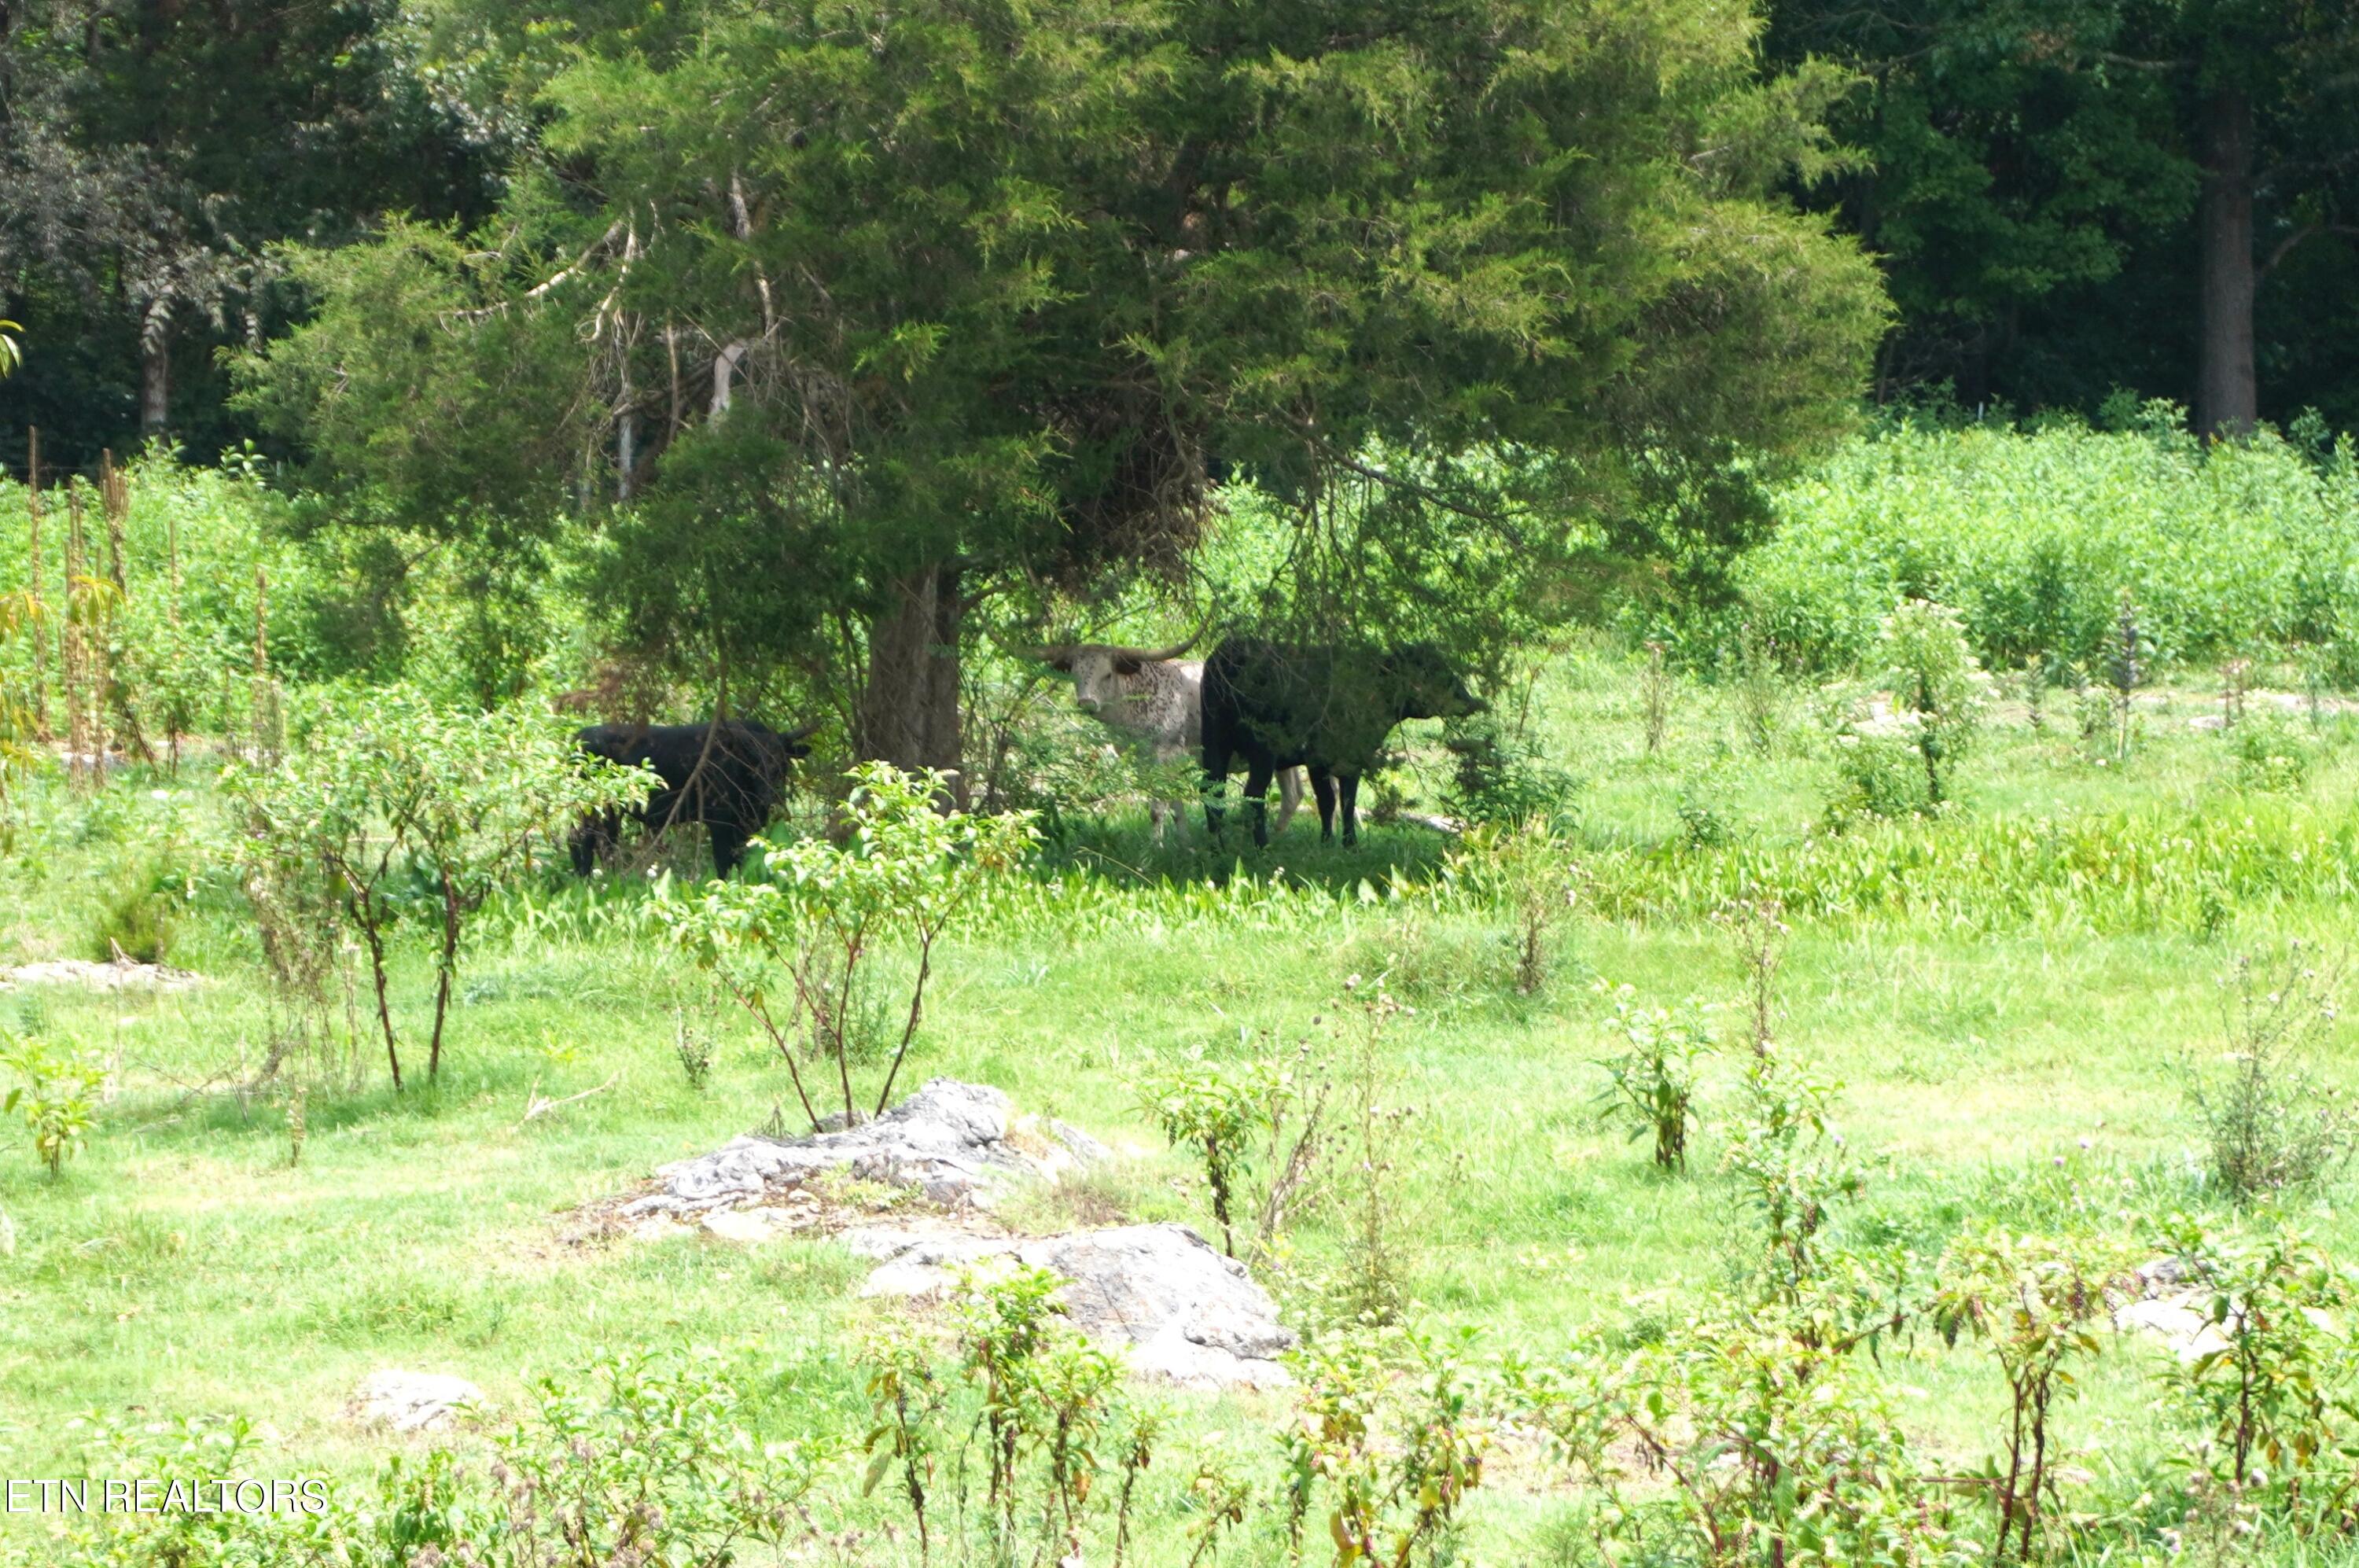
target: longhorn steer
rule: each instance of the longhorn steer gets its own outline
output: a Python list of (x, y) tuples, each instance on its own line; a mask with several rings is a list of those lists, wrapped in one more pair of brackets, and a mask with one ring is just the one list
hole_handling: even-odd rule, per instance
[(1407, 718), (1462, 716), (1483, 709), (1457, 671), (1435, 648), (1420, 644), (1395, 649), (1286, 647), (1257, 638), (1231, 637), (1215, 648), (1203, 670), (1201, 704), (1208, 828), (1218, 839), (1227, 778), (1237, 757), (1247, 763), (1246, 797), (1256, 844), (1266, 844), (1263, 794), (1275, 769), (1299, 765), (1308, 769), (1321, 815), (1322, 842), (1332, 838), (1339, 785), (1344, 844), (1356, 843), (1356, 796), (1360, 777), (1377, 762), (1392, 728)]
[(657, 830), (679, 822), (701, 822), (707, 827), (716, 873), (725, 877), (736, 866), (749, 840), (766, 827), (779, 802), (794, 761), (810, 754), (802, 741), (816, 725), (784, 735), (753, 720), (723, 719), (717, 723), (672, 725), (596, 725), (580, 730), (575, 740), (583, 751), (620, 764), (643, 766), (663, 781), (642, 807), (592, 815), (578, 827), (570, 844), (576, 871), (586, 877), (613, 844), (622, 818), (627, 815)]
[[(1183, 642), (1160, 650), (1097, 644), (1063, 645), (1034, 650), (1036, 656), (1072, 677), (1077, 707), (1144, 750), (1158, 764), (1169, 764), (1199, 751), (1201, 738), (1201, 704), (1204, 661), (1180, 659), (1190, 644)], [(1303, 788), (1301, 770), (1288, 767), (1277, 774), (1280, 805), (1277, 832), (1282, 833), (1299, 808)], [(1155, 842), (1162, 843), (1167, 819), (1185, 822), (1184, 801), (1158, 799), (1148, 805)]]

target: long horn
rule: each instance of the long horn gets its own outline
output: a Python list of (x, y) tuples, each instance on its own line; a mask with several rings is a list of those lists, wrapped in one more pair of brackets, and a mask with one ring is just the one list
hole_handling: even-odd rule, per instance
[(803, 726), (781, 735), (782, 740), (790, 743), (799, 743), (807, 739), (813, 735), (821, 727), (824, 721), (815, 720)]
[(996, 646), (1012, 657), (1042, 662), (1055, 662), (1060, 659), (1070, 658), (1072, 645), (1048, 645), (1027, 646), (1012, 642), (995, 628), (986, 628), (986, 637)]
[(1179, 659), (1199, 644), (1212, 625), (1212, 616), (1207, 615), (1190, 634), (1180, 641), (1164, 649), (1149, 649), (1122, 647), (1114, 650), (1118, 657), (1132, 659), (1144, 662), (1156, 662)]

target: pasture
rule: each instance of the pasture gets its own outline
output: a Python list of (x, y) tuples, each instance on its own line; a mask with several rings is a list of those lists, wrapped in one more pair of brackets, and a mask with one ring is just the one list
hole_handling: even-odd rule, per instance
[[(1863, 1181), (1827, 1218), (1834, 1248), (1897, 1264), (1913, 1292), (1952, 1241), (1984, 1230), (2104, 1236), (2147, 1258), (2171, 1214), (2236, 1224), (2187, 1101), (2185, 1072), (2227, 1051), (2223, 981), (2242, 954), (2270, 964), (2298, 941), (2332, 974), (2352, 940), (2354, 721), (2338, 697), (2253, 691), (2233, 729), (2213, 672), (2189, 663), (2134, 695), (2126, 738), (2103, 696), (2004, 685), (1940, 815), (1831, 816), (1871, 681), (1664, 678), (1615, 641), (1577, 637), (1535, 662), (1524, 731), (1560, 804), (1537, 974), (1522, 971), (1529, 907), (1495, 840), (1456, 841), (1398, 813), (1444, 810), (1454, 768), (1437, 724), (1411, 724), (1358, 847), (1321, 846), (1310, 812), (1267, 851), (1149, 841), (1143, 803), (1066, 821), (943, 942), (904, 1084), (951, 1074), (1093, 1132), (1116, 1156), (1073, 1184), (1023, 1195), (1002, 1216), (1024, 1232), (1168, 1218), (1212, 1230), (1201, 1163), (1169, 1147), (1141, 1101), (1158, 1062), (1289, 1060), (1337, 1085), (1332, 1134), (1383, 1151), (1381, 1242), (1405, 1323), (1439, 1336), (1469, 1330), (1468, 1367), (1657, 1345), (1699, 1303), (1756, 1288), (1761, 1220), (1727, 1165), (1756, 985), (1743, 910), (1774, 898), (1786, 927), (1768, 995), (1779, 1049), (1842, 1090), (1832, 1117)], [(11, 1246), (0, 1258), (0, 1469), (12, 1475), (94, 1475), (93, 1431), (201, 1416), (251, 1423), (248, 1475), (321, 1474), (364, 1516), (387, 1458), (445, 1444), (473, 1466), (548, 1377), (578, 1383), (602, 1356), (696, 1352), (758, 1440), (807, 1444), (821, 1473), (782, 1561), (917, 1562), (919, 1549), (889, 1486), (863, 1494), (874, 1390), (860, 1348), (899, 1307), (859, 1295), (865, 1267), (831, 1238), (585, 1236), (578, 1212), (749, 1128), (796, 1121), (778, 1052), (666, 942), (649, 906), (701, 874), (691, 832), (644, 874), (574, 880), (554, 845), (506, 881), (472, 924), (440, 1080), (393, 1092), (374, 1043), (365, 981), (345, 975), (308, 1054), (260, 1070), (286, 1027), (223, 846), (236, 828), (215, 746), (193, 744), (178, 770), (129, 764), (90, 790), (48, 770), (21, 784), (0, 879), (0, 965), (103, 955), (103, 916), (136, 877), (172, 920), (168, 959), (205, 977), (193, 990), (101, 992), (26, 983), (0, 994), (0, 1026), (105, 1065), (89, 1143), (51, 1180), (12, 1126), (0, 1181)], [(2093, 1563), (2165, 1555), (2201, 1496), (2183, 1461), (2207, 1429), (2162, 1379), (2169, 1351), (2109, 1331), (2054, 1421), (2065, 1467), (2039, 1550)], [(1129, 1562), (1287, 1561), (1277, 1487), (1292, 1395), (1161, 1393), (1168, 1418), (1128, 1526)], [(1854, 1360), (1924, 1475), (1973, 1473), (2005, 1445), (2008, 1391), (1988, 1350), (1918, 1315)], [(1465, 1563), (1593, 1562), (1602, 1494), (1553, 1457), (1538, 1421), (1507, 1420), (1481, 1479), (1422, 1550)], [(1701, 1006), (1711, 1031), (1687, 1171), (1663, 1171), (1603, 1104), (1621, 985), (1638, 1007)], [(1362, 1333), (1347, 1306), (1372, 1242), (1348, 1149), (1337, 1149), (1265, 1274), (1289, 1322), (1328, 1346)], [(342, 1415), (354, 1385), (386, 1366), (459, 1374), (484, 1390), (495, 1415), (430, 1440), (361, 1430)], [(405, 931), (390, 957), (392, 1020), (411, 1041), (428, 1026), (434, 976), (429, 942)], [(2283, 1194), (2284, 1213), (2332, 1249), (2354, 1240), (2338, 1172)], [(2309, 1062), (2325, 1088), (2350, 1084), (2349, 1027), (2335, 1022)], [(1255, 1500), (1219, 1529), (1208, 1475), (1237, 1477)], [(2326, 1561), (2269, 1520), (2246, 1551)], [(1950, 1501), (1963, 1536), (1990, 1528), (1970, 1486)], [(34, 1562), (62, 1547), (13, 1519), (11, 1547)], [(1689, 1562), (1670, 1532), (1639, 1549)]]

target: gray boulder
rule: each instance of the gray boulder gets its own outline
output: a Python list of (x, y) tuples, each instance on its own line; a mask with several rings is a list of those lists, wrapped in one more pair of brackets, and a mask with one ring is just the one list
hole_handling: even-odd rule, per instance
[(1275, 1304), (1238, 1261), (1226, 1258), (1184, 1225), (1157, 1224), (1071, 1233), (1031, 1240), (931, 1231), (876, 1229), (844, 1233), (843, 1241), (860, 1255), (879, 1260), (863, 1293), (922, 1298), (950, 1290), (962, 1268), (987, 1271), (994, 1260), (1008, 1260), (1056, 1273), (1069, 1281), (1058, 1297), (1072, 1324), (1102, 1345), (1125, 1349), (1131, 1370), (1190, 1388), (1279, 1387), (1293, 1381), (1277, 1357), (1294, 1345), (1297, 1337), (1277, 1321)]
[(619, 1212), (625, 1220), (654, 1214), (690, 1215), (713, 1209), (741, 1207), (781, 1197), (825, 1171), (913, 1189), (943, 1206), (989, 1206), (995, 1186), (1033, 1171), (1037, 1164), (1009, 1140), (1010, 1103), (998, 1089), (937, 1077), (898, 1105), (864, 1123), (789, 1140), (743, 1135), (713, 1153), (664, 1166), (657, 1171), (661, 1189), (625, 1204)]

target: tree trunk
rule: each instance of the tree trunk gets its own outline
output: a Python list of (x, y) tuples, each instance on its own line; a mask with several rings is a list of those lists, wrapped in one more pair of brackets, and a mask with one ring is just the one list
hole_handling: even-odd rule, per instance
[(2258, 414), (2254, 336), (2254, 307), (2256, 276), (2253, 247), (2253, 112), (2249, 97), (2238, 88), (2222, 88), (2205, 102), (2204, 171), (2199, 212), (2201, 313), (2197, 410), (2199, 430), (2215, 436), (2241, 436), (2253, 430)]
[(158, 310), (152, 313), (142, 332), (141, 397), (140, 427), (143, 437), (155, 438), (166, 433), (169, 416), (170, 336), (168, 324)]
[[(959, 640), (962, 608), (957, 570), (937, 565), (915, 571), (892, 583), (887, 608), (872, 621), (869, 630), (868, 670), (859, 705), (859, 756), (908, 769), (929, 768), (955, 773), (962, 766)], [(951, 792), (954, 801), (963, 804), (964, 782), (954, 778)]]

